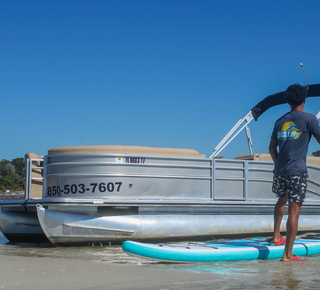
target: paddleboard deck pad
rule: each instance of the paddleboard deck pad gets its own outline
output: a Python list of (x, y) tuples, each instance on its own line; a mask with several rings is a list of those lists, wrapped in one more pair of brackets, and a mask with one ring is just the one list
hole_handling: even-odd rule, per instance
[[(281, 259), (283, 255), (285, 245), (276, 246), (264, 239), (253, 239), (249, 240), (238, 240), (201, 243), (186, 243), (164, 244), (157, 244), (143, 243), (132, 241), (125, 241), (122, 246), (123, 251), (130, 255), (132, 255), (159, 261), (179, 263), (202, 262), (229, 261), (244, 260), (267, 259)], [(294, 255), (302, 256), (315, 255), (320, 254), (320, 239), (297, 239), (294, 244), (293, 251)]]

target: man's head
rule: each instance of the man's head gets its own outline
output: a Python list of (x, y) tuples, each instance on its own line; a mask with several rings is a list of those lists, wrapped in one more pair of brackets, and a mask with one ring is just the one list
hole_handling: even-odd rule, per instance
[(289, 105), (294, 106), (299, 106), (304, 102), (307, 97), (307, 91), (306, 87), (302, 86), (298, 84), (293, 84), (295, 85), (290, 85), (284, 93), (285, 100), (286, 100)]

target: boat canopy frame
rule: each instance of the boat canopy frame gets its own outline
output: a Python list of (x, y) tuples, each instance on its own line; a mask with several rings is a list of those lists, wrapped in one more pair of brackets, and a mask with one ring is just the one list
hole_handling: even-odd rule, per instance
[[(246, 132), (247, 140), (250, 153), (251, 154), (253, 153), (252, 148), (252, 140), (249, 127), (248, 126), (250, 122), (254, 119), (257, 121), (260, 116), (266, 111), (270, 108), (279, 105), (287, 103), (285, 99), (284, 91), (278, 93), (270, 95), (265, 98), (250, 110), (248, 114), (237, 122), (234, 126), (214, 149), (212, 154), (211, 154), (210, 158), (214, 158), (218, 156), (221, 152), (241, 131), (245, 130)], [(320, 97), (320, 84), (309, 85), (305, 86), (308, 93), (308, 97)], [(320, 110), (316, 116), (318, 120), (320, 117)]]

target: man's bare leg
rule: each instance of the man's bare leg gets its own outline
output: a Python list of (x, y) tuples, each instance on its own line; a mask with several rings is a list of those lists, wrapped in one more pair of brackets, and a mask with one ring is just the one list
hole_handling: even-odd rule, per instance
[(275, 206), (274, 211), (274, 230), (273, 237), (272, 241), (275, 242), (279, 241), (281, 237), (280, 230), (281, 223), (283, 216), (285, 212), (285, 208), (287, 201), (287, 197), (282, 197), (284, 198), (279, 198)]
[(298, 221), (301, 209), (302, 203), (303, 202), (290, 202), (289, 200), (288, 215), (287, 226), (286, 243), (284, 252), (282, 260), (286, 261), (292, 259), (293, 257), (292, 251), (297, 232), (298, 226)]

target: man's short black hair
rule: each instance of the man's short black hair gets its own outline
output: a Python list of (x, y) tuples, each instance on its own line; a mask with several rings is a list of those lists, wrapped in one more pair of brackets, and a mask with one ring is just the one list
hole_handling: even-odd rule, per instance
[(301, 105), (308, 95), (307, 96), (307, 91), (306, 87), (302, 86), (298, 84), (292, 84), (294, 85), (290, 85), (284, 93), (285, 100), (286, 100), (289, 105), (297, 106)]

